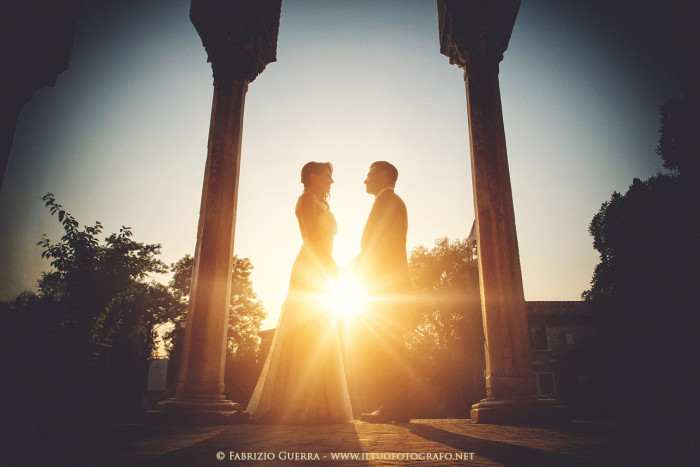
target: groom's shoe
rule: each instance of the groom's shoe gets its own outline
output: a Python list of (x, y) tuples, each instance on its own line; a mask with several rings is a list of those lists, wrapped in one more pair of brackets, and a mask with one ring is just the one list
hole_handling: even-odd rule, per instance
[(382, 413), (381, 409), (371, 413), (365, 413), (361, 414), (361, 421), (372, 423), (388, 423), (391, 421), (386, 414)]
[(388, 411), (380, 409), (376, 411), (368, 414), (361, 414), (361, 420), (370, 423), (388, 423), (393, 421), (399, 423), (406, 423), (410, 422), (411, 418), (406, 414), (394, 413), (390, 413)]

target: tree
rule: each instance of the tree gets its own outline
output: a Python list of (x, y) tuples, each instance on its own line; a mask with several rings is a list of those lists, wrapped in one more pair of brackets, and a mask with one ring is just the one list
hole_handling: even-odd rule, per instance
[(419, 246), (411, 251), (409, 267), (420, 313), (420, 321), (408, 338), (409, 350), (428, 389), (427, 393), (442, 395), (435, 405), (440, 407), (439, 411), (427, 416), (464, 416), (472, 405), (485, 395), (483, 372), (485, 367), (483, 326), (481, 314), (478, 269), (474, 248), (467, 240), (450, 241), (445, 237), (436, 240), (432, 249)]
[(169, 284), (170, 287), (176, 295), (180, 297), (183, 301), (187, 302), (189, 298), (193, 263), (193, 259), (191, 255), (187, 254), (175, 263), (171, 264), (171, 271), (173, 272), (173, 276)]
[[(13, 348), (30, 348), (26, 359), (12, 367), (17, 381), (28, 382), (40, 377), (51, 385), (31, 385), (30, 389), (17, 387), (21, 397), (31, 397), (30, 405), (37, 407), (47, 404), (46, 411), (61, 417), (55, 407), (61, 407), (71, 413), (71, 420), (75, 420), (77, 412), (93, 418), (99, 411), (106, 417), (124, 417), (136, 412), (145, 387), (149, 357), (153, 355), (155, 348), (155, 328), (158, 324), (174, 321), (183, 311), (177, 299), (162, 285), (148, 280), (148, 274), (165, 272), (168, 268), (157, 257), (160, 253), (160, 245), (133, 241), (131, 228), (124, 227), (100, 241), (102, 223), (82, 227), (49, 193), (42, 197), (52, 216), (56, 215), (65, 232), (60, 241), (54, 243), (44, 235), (38, 245), (42, 247), (42, 257), (49, 259), (53, 270), (42, 274), (35, 294), (23, 293), (3, 317), (3, 328), (13, 330), (2, 343)], [(6, 359), (11, 353), (3, 353)]]
[[(170, 265), (170, 270), (174, 273), (168, 285), (170, 290), (177, 300), (182, 310), (181, 319), (186, 317), (189, 301), (191, 278), (192, 274), (193, 260), (191, 255), (187, 254), (175, 262)], [(169, 355), (170, 359), (169, 366), (173, 369), (168, 371), (168, 387), (174, 387), (177, 381), (177, 375), (172, 374), (178, 370), (180, 365), (182, 340), (184, 337), (182, 330), (175, 326), (164, 333), (163, 337), (165, 348)]]
[[(234, 355), (241, 355), (247, 353), (255, 354), (258, 349), (259, 340), (258, 335), (261, 329), (265, 314), (264, 308), (254, 291), (251, 277), (253, 266), (248, 258), (241, 258), (234, 254), (233, 260), (228, 325), (228, 349)], [(192, 256), (188, 254), (170, 266), (174, 273), (169, 285), (174, 295), (179, 297), (186, 306), (189, 300), (190, 285), (194, 260)]]
[(681, 88), (684, 96), (679, 99), (673, 98), (667, 101), (660, 109), (661, 121), (659, 144), (656, 151), (663, 160), (665, 168), (696, 179), (700, 174), (700, 65), (695, 64), (686, 68), (681, 75)]
[(258, 334), (261, 329), (263, 321), (266, 315), (262, 303), (254, 292), (252, 282), (250, 278), (253, 268), (249, 258), (240, 258), (234, 254), (233, 263), (233, 269), (231, 289), (231, 301), (229, 312), (228, 349), (235, 356), (254, 355), (258, 352), (259, 340)]
[[(617, 410), (619, 415), (631, 418), (639, 418), (648, 414), (640, 408), (655, 404), (655, 414), (663, 418), (672, 412), (676, 397), (687, 402), (695, 398), (689, 385), (672, 383), (672, 379), (697, 366), (697, 353), (691, 343), (696, 339), (690, 323), (695, 321), (694, 311), (698, 307), (695, 290), (700, 282), (700, 192), (697, 185), (700, 150), (700, 115), (698, 74), (687, 71), (683, 88), (686, 95), (681, 99), (671, 99), (661, 107), (661, 125), (658, 152), (670, 173), (659, 173), (645, 181), (635, 179), (625, 195), (615, 192), (592, 219), (588, 230), (594, 239), (593, 246), (600, 254), (600, 262), (595, 268), (590, 288), (581, 297), (591, 302), (605, 320), (608, 337), (609, 371), (611, 410)], [(669, 395), (671, 390), (675, 395), (672, 403)]]
[(174, 320), (182, 312), (163, 286), (155, 282), (146, 283), (148, 274), (168, 272), (167, 266), (156, 257), (160, 254), (160, 245), (134, 242), (130, 228), (122, 226), (119, 231), (108, 236), (101, 245), (97, 237), (102, 231), (102, 224), (98, 221), (92, 227), (86, 226), (81, 230), (78, 222), (57, 203), (53, 195), (48, 193), (43, 198), (52, 215), (57, 214), (66, 234), (55, 245), (44, 235), (38, 245), (43, 247), (42, 257), (50, 259), (54, 270), (43, 274), (38, 284), (38, 299), (52, 302), (59, 311), (61, 326), (71, 329), (81, 339), (87, 339), (107, 345), (112, 344), (121, 331), (133, 334), (135, 326), (139, 328), (146, 355), (150, 357), (155, 349), (153, 330), (154, 325)]
[[(261, 362), (258, 362), (257, 354), (259, 346), (259, 334), (265, 315), (264, 307), (254, 291), (251, 276), (253, 266), (248, 258), (242, 258), (234, 255), (232, 268), (231, 289), (228, 322), (226, 385), (227, 396), (233, 400), (244, 401), (250, 397), (261, 368)], [(186, 307), (189, 298), (191, 277), (194, 259), (188, 254), (175, 263), (171, 265), (174, 275), (169, 285), (175, 295), (181, 298)]]

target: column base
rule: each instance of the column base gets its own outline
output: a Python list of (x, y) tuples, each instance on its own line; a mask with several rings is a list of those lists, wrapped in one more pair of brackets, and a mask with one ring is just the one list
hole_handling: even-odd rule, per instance
[(543, 396), (533, 396), (521, 398), (491, 398), (483, 399), (478, 403), (473, 405), (470, 413), (472, 423), (507, 425), (539, 425), (566, 424), (571, 421), (571, 409), (554, 398)]
[(145, 422), (161, 424), (218, 425), (223, 425), (247, 423), (249, 415), (240, 404), (228, 400), (218, 399), (204, 399), (188, 400), (175, 397), (158, 403), (156, 410), (146, 412), (144, 417)]

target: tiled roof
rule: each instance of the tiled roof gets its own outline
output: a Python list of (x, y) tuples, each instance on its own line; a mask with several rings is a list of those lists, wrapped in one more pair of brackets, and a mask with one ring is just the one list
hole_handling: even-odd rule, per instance
[(526, 301), (526, 310), (528, 315), (542, 316), (566, 315), (571, 316), (573, 315), (586, 316), (593, 314), (590, 306), (587, 302), (581, 301)]

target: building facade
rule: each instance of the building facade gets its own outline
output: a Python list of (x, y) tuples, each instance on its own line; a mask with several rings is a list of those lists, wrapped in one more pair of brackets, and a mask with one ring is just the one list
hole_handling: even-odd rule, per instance
[(537, 389), (540, 395), (554, 396), (574, 410), (574, 414), (579, 417), (593, 416), (599, 413), (606, 378), (603, 369), (603, 360), (606, 356), (602, 354), (604, 330), (598, 317), (585, 301), (527, 301), (526, 305), (533, 358), (533, 366)]

